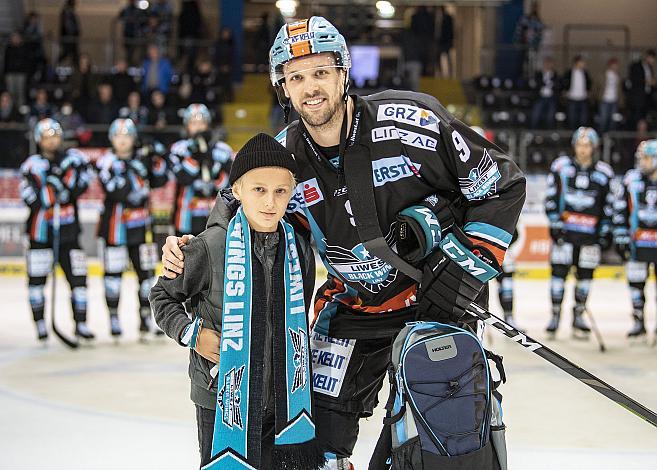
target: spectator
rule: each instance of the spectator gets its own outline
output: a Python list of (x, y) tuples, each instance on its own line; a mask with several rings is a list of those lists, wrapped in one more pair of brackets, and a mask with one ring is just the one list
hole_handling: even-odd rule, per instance
[(85, 117), (89, 120), (89, 107), (94, 98), (100, 79), (99, 75), (95, 72), (90, 56), (85, 53), (79, 55), (77, 66), (72, 73), (70, 80), (71, 90), (71, 95), (74, 107)]
[(217, 76), (209, 59), (204, 58), (199, 61), (195, 71), (194, 72), (191, 77), (192, 90), (189, 99), (191, 103), (203, 103), (207, 104), (216, 103), (217, 99), (217, 95), (216, 91), (217, 85)]
[(440, 7), (442, 15), (440, 30), (438, 41), (438, 55), (440, 71), (443, 78), (455, 78), (455, 72), (454, 67), (455, 61), (454, 38), (454, 19), (455, 7), (452, 3)]
[(85, 128), (85, 123), (80, 113), (75, 110), (71, 101), (64, 101), (61, 106), (58, 112), (55, 113), (54, 118), (62, 127), (63, 132), (62, 137), (70, 146), (75, 146), (84, 145), (88, 143), (92, 135), (91, 131)]
[(137, 91), (133, 91), (128, 95), (127, 102), (127, 106), (121, 107), (119, 110), (119, 118), (129, 118), (139, 127), (149, 124), (148, 120), (149, 112), (148, 108), (141, 104), (141, 96)]
[(272, 36), (272, 32), (270, 28), (270, 12), (265, 12), (261, 14), (260, 21), (261, 22), (256, 33), (254, 43), (256, 58), (256, 63), (258, 67), (258, 71), (262, 72), (267, 70), (269, 61), (269, 46), (273, 41), (271, 37)]
[(89, 112), (87, 120), (91, 123), (105, 124), (109, 124), (118, 116), (118, 107), (113, 98), (113, 91), (111, 83), (107, 82), (101, 82), (98, 86), (97, 90), (98, 98), (92, 102), (89, 108)]
[(613, 117), (618, 111), (619, 94), (620, 88), (620, 77), (618, 71), (618, 58), (610, 58), (607, 64), (607, 68), (605, 72), (605, 82), (603, 93), (599, 105), (599, 109), (600, 131), (604, 133), (615, 128)]
[(586, 63), (584, 59), (581, 55), (577, 55), (573, 61), (573, 67), (567, 71), (564, 77), (564, 85), (563, 89), (567, 92), (568, 106), (567, 110), (568, 124), (571, 129), (575, 129), (588, 124), (588, 96), (592, 83), (586, 67)]
[(222, 87), (224, 95), (228, 101), (232, 101), (232, 72), (234, 56), (234, 50), (232, 29), (225, 26), (220, 29), (219, 38), (215, 46), (214, 55), (214, 63), (216, 67), (218, 84)]
[(122, 104), (126, 103), (129, 94), (137, 89), (137, 85), (133, 77), (128, 72), (128, 64), (126, 60), (121, 59), (117, 61), (110, 77), (110, 81), (112, 85), (114, 98), (117, 103)]
[(408, 9), (404, 16), (404, 29), (402, 32), (402, 51), (404, 62), (404, 70), (408, 88), (413, 91), (418, 91), (420, 79), (422, 72), (422, 57), (420, 52), (421, 48), (419, 43), (420, 41), (419, 37), (413, 30), (411, 26), (411, 20), (412, 10)]
[(11, 94), (7, 91), (3, 91), (0, 95), (0, 123), (12, 123), (22, 121), (21, 116), (17, 108), (14, 104)]
[(30, 11), (26, 16), (24, 21), (22, 33), (25, 40), (26, 44), (37, 44), (41, 50), (42, 49), (43, 43), (43, 34), (39, 14), (34, 11)]
[(559, 86), (559, 78), (554, 68), (554, 60), (550, 57), (546, 57), (543, 61), (542, 70), (536, 72), (531, 86), (536, 89), (537, 95), (532, 110), (531, 123), (531, 127), (535, 129), (543, 127), (549, 128), (553, 128), (556, 109)]
[(147, 51), (147, 57), (144, 62), (142, 68), (142, 92), (149, 95), (153, 90), (158, 90), (167, 95), (173, 75), (173, 69), (170, 61), (166, 57), (162, 57), (158, 46), (154, 44), (149, 44)]
[(61, 50), (58, 62), (62, 62), (70, 56), (73, 63), (77, 62), (79, 53), (78, 44), (80, 33), (79, 22), (75, 10), (76, 4), (76, 0), (67, 0), (60, 14), (60, 44)]
[(144, 12), (138, 5), (139, 0), (128, 0), (127, 4), (120, 12), (118, 18), (123, 24), (123, 43), (126, 61), (131, 65), (135, 64), (137, 60), (135, 53), (137, 50), (137, 42), (140, 37), (146, 20)]
[[(514, 43), (520, 46), (520, 59), (518, 63), (517, 77), (528, 76), (532, 71), (536, 69), (536, 57), (542, 41), (543, 37), (544, 24), (541, 20), (539, 14), (539, 2), (536, 0), (532, 2), (529, 14), (524, 14), (517, 22), (514, 37)], [(525, 67), (525, 73), (523, 73), (523, 67)]]
[(20, 107), (25, 103), (27, 77), (31, 67), (27, 48), (20, 33), (15, 32), (11, 34), (9, 42), (5, 50), (4, 61), (4, 70), (5, 84), (7, 89), (12, 96), (14, 102)]
[(652, 93), (657, 85), (657, 80), (655, 71), (656, 55), (655, 50), (650, 49), (644, 53), (642, 59), (632, 63), (629, 68), (627, 87), (628, 106), (630, 113), (629, 125), (631, 129), (635, 129), (640, 120), (645, 119), (650, 108), (650, 102)]
[(43, 76), (45, 72), (46, 60), (43, 45), (43, 34), (39, 15), (34, 10), (26, 15), (22, 32), (31, 65), (30, 76), (38, 75)]
[(168, 107), (165, 96), (160, 90), (154, 90), (151, 94), (151, 105), (148, 113), (148, 123), (158, 128), (162, 128), (168, 125), (176, 124), (176, 120), (172, 110)]
[(430, 49), (431, 45), (434, 41), (435, 28), (434, 25), (434, 16), (428, 9), (426, 6), (418, 6), (411, 18), (411, 29), (417, 37), (419, 48), (419, 54), (424, 68), (423, 73), (426, 75), (432, 62), (430, 55)]
[(183, 0), (181, 6), (180, 14), (178, 18), (178, 35), (180, 46), (179, 55), (185, 61), (182, 70), (190, 72), (196, 62), (197, 46), (197, 41), (203, 36), (203, 23), (199, 5), (197, 0)]
[(165, 44), (170, 37), (172, 26), (173, 11), (168, 0), (157, 0), (151, 4), (148, 11), (149, 18), (157, 18), (157, 34)]
[(52, 117), (56, 111), (56, 107), (50, 103), (47, 91), (43, 88), (38, 88), (35, 93), (35, 100), (31, 107), (29, 118), (31, 125), (32, 125), (44, 118)]

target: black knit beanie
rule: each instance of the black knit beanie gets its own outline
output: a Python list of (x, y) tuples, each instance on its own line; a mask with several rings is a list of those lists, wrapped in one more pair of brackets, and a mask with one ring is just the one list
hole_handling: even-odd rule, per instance
[(253, 169), (264, 167), (279, 167), (286, 168), (296, 176), (298, 169), (293, 154), (289, 151), (274, 138), (264, 133), (260, 133), (255, 136), (246, 142), (244, 146), (238, 151), (232, 164), (229, 176), (229, 183), (231, 185), (247, 172)]

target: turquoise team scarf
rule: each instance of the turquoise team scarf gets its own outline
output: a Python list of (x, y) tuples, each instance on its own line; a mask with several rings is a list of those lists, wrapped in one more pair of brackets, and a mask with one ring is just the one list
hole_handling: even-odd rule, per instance
[[(257, 282), (260, 272), (253, 270), (250, 228), (241, 206), (227, 227), (221, 341), (218, 381), (218, 391), (211, 460), (203, 469), (224, 470), (261, 468), (260, 450), (263, 413), (262, 394), (263, 386), (262, 379), (266, 298), (262, 291), (263, 282)], [(311, 377), (308, 334), (301, 267), (293, 227), (281, 219), (279, 231), (282, 237), (273, 271), (273, 382), (275, 401), (275, 436), (272, 454), (273, 468), (304, 470), (321, 468), (324, 462), (323, 453), (317, 444), (311, 409)]]

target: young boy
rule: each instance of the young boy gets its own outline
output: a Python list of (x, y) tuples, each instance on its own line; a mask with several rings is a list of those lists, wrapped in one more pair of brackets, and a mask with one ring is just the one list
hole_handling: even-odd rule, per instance
[(169, 158), (170, 168), (176, 180), (176, 186), (173, 216), (173, 224), (177, 234), (187, 233), (197, 235), (205, 229), (207, 219), (218, 192), (227, 186), (232, 154), (232, 149), (222, 141), (213, 141), (210, 129), (211, 115), (205, 104), (191, 104), (184, 111), (183, 122), (188, 137), (173, 143)]
[(151, 221), (149, 207), (149, 189), (165, 185), (168, 179), (164, 157), (165, 147), (158, 143), (138, 150), (135, 146), (137, 138), (137, 127), (131, 119), (115, 119), (110, 126), (108, 136), (113, 149), (104, 154), (97, 162), (99, 180), (105, 192), (104, 207), (99, 220), (98, 235), (104, 242), (103, 253), (105, 297), (109, 311), (111, 336), (118, 337), (122, 334), (118, 313), (122, 275), (128, 268), (129, 259), (137, 273), (139, 284), (139, 294), (140, 334), (143, 338), (150, 330), (150, 322), (151, 312), (148, 295), (154, 282), (154, 272), (156, 251), (150, 231)]
[[(226, 192), (219, 196), (207, 222), (207, 229), (183, 248), (185, 259), (185, 272), (172, 281), (161, 276), (149, 295), (157, 323), (175, 341), (190, 348), (191, 397), (196, 406), (201, 464), (203, 468), (318, 469), (324, 464), (323, 452), (316, 443), (311, 411), (311, 387), (306, 307), (310, 304), (314, 282), (314, 258), (308, 241), (294, 234), (292, 227), (282, 219), (295, 187), (296, 164), (293, 155), (270, 136), (259, 134), (247, 142), (237, 154), (229, 178), (235, 200)], [(191, 298), (192, 320), (187, 315), (181, 303)]]
[[(55, 253), (71, 289), (71, 298), (76, 336), (86, 340), (93, 340), (94, 336), (87, 326), (87, 298), (86, 281), (87, 267), (85, 253), (80, 249), (78, 238), (80, 231), (77, 203), (77, 199), (88, 187), (92, 171), (84, 154), (74, 149), (62, 151), (62, 127), (57, 121), (46, 117), (34, 126), (34, 138), (40, 152), (29, 157), (21, 166), (22, 177), (21, 194), (30, 211), (25, 230), (29, 237), (29, 248), (27, 252), (27, 267), (29, 287), (29, 300), (40, 341), (46, 341), (48, 334), (44, 318), (45, 300), (44, 292), (47, 276), (52, 272)], [(53, 252), (56, 222), (59, 227), (57, 253)]]

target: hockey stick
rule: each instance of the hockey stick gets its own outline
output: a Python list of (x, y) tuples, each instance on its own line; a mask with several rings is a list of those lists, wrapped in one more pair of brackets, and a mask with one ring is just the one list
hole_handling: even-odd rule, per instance
[(57, 266), (59, 263), (60, 239), (60, 207), (59, 203), (55, 203), (53, 210), (53, 264), (52, 277), (51, 300), (51, 325), (54, 333), (65, 345), (72, 349), (76, 349), (79, 345), (78, 343), (71, 340), (62, 334), (56, 325), (55, 315), (56, 309), (56, 274)]
[(600, 352), (606, 352), (606, 347), (604, 343), (603, 339), (594, 317), (588, 309), (584, 309), (589, 318), (591, 322), (591, 328), (597, 341), (599, 345)]
[(512, 340), (551, 363), (570, 375), (644, 420), (657, 428), (657, 414), (613, 387), (539, 342), (517, 330), (501, 319), (472, 302), (467, 312), (496, 329)]

